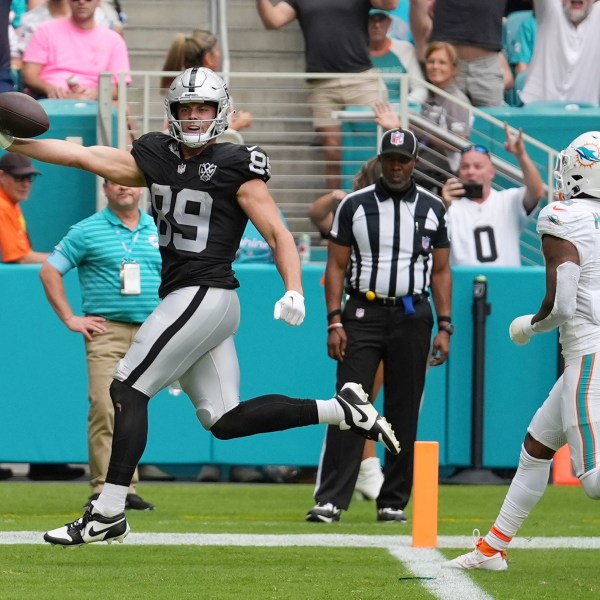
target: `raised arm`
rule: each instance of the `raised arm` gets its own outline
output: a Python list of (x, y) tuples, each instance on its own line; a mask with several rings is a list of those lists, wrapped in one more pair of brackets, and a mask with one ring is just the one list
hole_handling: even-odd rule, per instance
[(388, 101), (375, 101), (372, 106), (375, 117), (375, 122), (385, 130), (399, 128), (401, 125), (400, 119), (397, 113)]
[(132, 155), (128, 151), (106, 146), (94, 146), (86, 147), (65, 140), (47, 139), (30, 139), (12, 138), (0, 132), (0, 146), (11, 152), (16, 152), (47, 163), (77, 168), (88, 171), (117, 183), (134, 187), (141, 187), (146, 185), (144, 175), (139, 169)]
[(527, 152), (522, 138), (523, 134), (522, 130), (518, 131), (517, 135), (512, 134), (507, 123), (505, 123), (506, 142), (505, 149), (516, 157), (523, 173), (525, 186), (527, 190), (523, 203), (525, 209), (528, 215), (531, 213), (545, 194), (545, 187), (541, 176), (537, 168), (529, 156)]
[(259, 15), (264, 25), (268, 29), (278, 29), (292, 22), (297, 18), (296, 11), (284, 0), (282, 0), (273, 5), (271, 0), (256, 0), (256, 4)]
[(433, 20), (429, 11), (430, 0), (410, 0), (410, 8), (409, 12), (410, 28), (414, 41), (417, 52), (418, 59), (423, 63), (425, 56), (425, 49), (431, 34), (433, 26)]

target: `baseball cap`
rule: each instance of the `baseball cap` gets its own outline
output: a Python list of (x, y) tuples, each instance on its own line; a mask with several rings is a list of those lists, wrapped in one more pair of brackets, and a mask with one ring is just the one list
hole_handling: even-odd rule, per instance
[(417, 138), (412, 131), (399, 128), (386, 131), (381, 138), (379, 145), (378, 155), (399, 154), (408, 156), (414, 159), (418, 157), (419, 146)]
[(370, 9), (369, 13), (369, 17), (380, 15), (391, 19), (391, 15), (388, 11), (380, 9)]
[(39, 175), (40, 173), (32, 166), (32, 162), (30, 158), (21, 154), (13, 153), (10, 152), (3, 155), (0, 159), (0, 169), (10, 175), (22, 176), (27, 175)]

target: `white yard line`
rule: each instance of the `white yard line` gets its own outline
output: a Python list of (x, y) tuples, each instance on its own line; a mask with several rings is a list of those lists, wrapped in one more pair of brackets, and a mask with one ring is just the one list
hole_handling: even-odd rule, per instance
[(390, 549), (390, 553), (420, 580), (421, 585), (429, 591), (432, 595), (441, 600), (455, 600), (459, 598), (463, 600), (493, 600), (493, 597), (487, 594), (473, 582), (465, 571), (453, 569), (442, 569), (441, 564), (447, 559), (441, 553), (434, 549), (403, 547), (398, 547), (394, 549)]
[[(412, 537), (407, 535), (353, 535), (331, 534), (268, 535), (240, 534), (156, 533), (131, 533), (126, 540), (125, 544), (144, 545), (188, 545), (211, 546), (217, 545), (230, 546), (287, 546), (378, 547), (393, 550), (399, 547), (412, 548)], [(515, 538), (511, 544), (511, 548), (532, 549), (546, 549), (561, 548), (600, 549), (600, 537), (535, 537), (533, 538)], [(41, 531), (0, 531), (0, 545), (15, 544), (44, 544)], [(438, 548), (447, 548), (468, 549), (472, 547), (472, 536), (438, 536)]]

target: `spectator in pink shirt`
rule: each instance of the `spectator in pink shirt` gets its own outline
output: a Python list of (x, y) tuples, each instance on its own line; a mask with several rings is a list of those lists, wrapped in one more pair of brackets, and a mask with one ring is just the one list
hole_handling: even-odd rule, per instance
[(127, 47), (121, 35), (107, 28), (95, 23), (94, 13), (101, 0), (71, 0), (71, 17), (51, 20), (39, 26), (31, 37), (23, 58), (22, 74), (24, 86), (34, 95), (41, 97), (96, 100), (99, 74), (106, 71), (113, 72), (113, 99), (117, 98), (117, 74), (123, 72), (129, 73), (130, 69)]

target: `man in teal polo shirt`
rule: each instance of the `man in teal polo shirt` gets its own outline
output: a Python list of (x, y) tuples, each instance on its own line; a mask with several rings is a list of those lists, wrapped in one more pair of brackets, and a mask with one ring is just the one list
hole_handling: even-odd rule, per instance
[[(109, 390), (116, 364), (127, 352), (141, 324), (157, 305), (161, 265), (156, 227), (151, 217), (140, 210), (139, 205), (142, 189), (105, 181), (103, 188), (108, 202), (105, 209), (72, 226), (42, 266), (40, 276), (49, 302), (59, 317), (70, 330), (82, 334), (85, 339), (89, 386), (88, 444), (92, 494), (87, 502), (98, 497), (103, 487), (109, 463), (112, 442), (114, 411)], [(77, 266), (82, 298), (82, 316), (76, 316), (66, 296), (63, 277), (68, 271)], [(138, 510), (151, 510), (155, 507), (137, 495), (135, 486), (139, 479), (137, 469), (127, 494), (126, 507)]]

